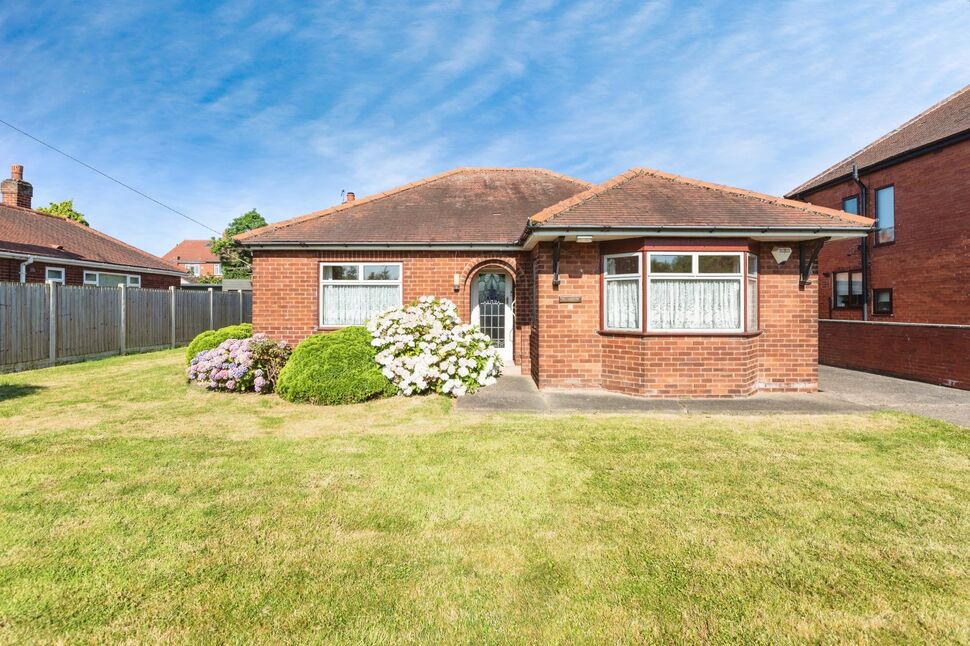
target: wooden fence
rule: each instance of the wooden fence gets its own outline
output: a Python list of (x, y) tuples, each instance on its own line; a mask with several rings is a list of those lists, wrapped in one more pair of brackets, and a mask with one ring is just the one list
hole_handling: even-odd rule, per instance
[(117, 354), (185, 345), (201, 332), (251, 320), (252, 294), (248, 292), (170, 290), (84, 287), (0, 282), (0, 372), (23, 370)]

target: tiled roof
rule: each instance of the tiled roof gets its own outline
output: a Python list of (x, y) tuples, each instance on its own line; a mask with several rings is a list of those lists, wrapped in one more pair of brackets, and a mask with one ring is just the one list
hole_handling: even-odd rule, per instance
[(700, 227), (761, 228), (765, 227), (850, 228), (866, 227), (872, 224), (871, 219), (805, 203), (731, 187), (704, 182), (645, 168), (634, 168), (602, 184), (543, 210), (530, 219), (534, 227), (587, 226), (632, 227)]
[(588, 188), (588, 183), (542, 169), (459, 168), (384, 192), (241, 234), (235, 238), (244, 244), (323, 243), (410, 243), (513, 244), (519, 239), (531, 215)]
[(788, 196), (799, 195), (829, 182), (850, 176), (854, 163), (860, 170), (962, 133), (970, 132), (970, 84), (963, 88), (867, 146), (856, 152), (789, 192)]
[(0, 251), (57, 258), (66, 261), (85, 261), (143, 268), (150, 270), (182, 273), (181, 269), (157, 257), (95, 230), (64, 218), (46, 214), (24, 208), (0, 205)]
[(161, 257), (171, 263), (219, 263), (219, 258), (210, 248), (210, 240), (183, 240)]

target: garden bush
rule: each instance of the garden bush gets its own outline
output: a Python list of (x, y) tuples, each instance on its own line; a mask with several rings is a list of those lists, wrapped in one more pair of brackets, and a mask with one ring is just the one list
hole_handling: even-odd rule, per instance
[(241, 339), (229, 338), (215, 348), (200, 352), (192, 359), (186, 372), (189, 381), (206, 387), (211, 390), (222, 390), (232, 392), (249, 392), (267, 393), (272, 392), (278, 374), (289, 355), (289, 349), (285, 342), (268, 339), (264, 334), (258, 334), (250, 338)]
[(189, 345), (186, 352), (186, 362), (189, 363), (200, 352), (207, 351), (218, 347), (220, 344), (229, 339), (244, 339), (253, 336), (253, 328), (251, 324), (245, 323), (236, 325), (232, 325), (215, 330), (209, 330), (201, 333), (195, 337)]
[(371, 343), (372, 335), (364, 327), (349, 327), (338, 331), (310, 336), (297, 346), (280, 374), (276, 390), (281, 397), (289, 401), (333, 405), (356, 403), (378, 398), (395, 395), (396, 387), (385, 377), (375, 359), (376, 349)]
[(382, 367), (382, 373), (395, 384), (402, 394), (409, 395), (436, 392), (457, 397), (494, 383), (501, 369), (501, 359), (488, 336), (482, 333), (476, 325), (462, 324), (453, 301), (425, 296), (420, 298), (417, 304), (391, 309), (373, 318), (367, 325), (373, 337), (372, 343), (378, 350), (376, 360)]

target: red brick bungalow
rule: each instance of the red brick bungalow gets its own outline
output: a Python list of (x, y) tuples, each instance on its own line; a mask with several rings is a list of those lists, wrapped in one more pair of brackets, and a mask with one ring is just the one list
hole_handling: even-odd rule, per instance
[(0, 281), (44, 283), (49, 282), (65, 285), (116, 286), (123, 283), (130, 287), (166, 289), (173, 286), (178, 287), (183, 274), (178, 268), (157, 257), (83, 225), (66, 219), (32, 210), (32, 185), (23, 180), (23, 166), (13, 165), (11, 178), (0, 183), (2, 202), (0, 206)]
[(820, 360), (827, 364), (911, 378), (970, 390), (970, 207), (970, 85), (959, 91), (789, 192), (790, 197), (875, 218), (875, 230), (866, 238), (827, 245), (819, 257)]
[(478, 322), (512, 362), (531, 375), (540, 387), (597, 388), (648, 396), (744, 396), (761, 390), (812, 391), (817, 388), (817, 292), (812, 277), (813, 259), (823, 240), (864, 236), (872, 221), (839, 211), (637, 168), (598, 186), (540, 169), (479, 168), (455, 170), (237, 236), (253, 253), (254, 325), (257, 330), (295, 342), (313, 333), (362, 322), (382, 309), (430, 294), (455, 300), (464, 319)]

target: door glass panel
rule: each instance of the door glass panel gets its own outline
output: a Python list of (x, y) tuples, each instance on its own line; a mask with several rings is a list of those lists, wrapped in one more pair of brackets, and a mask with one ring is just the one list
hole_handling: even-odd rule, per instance
[(479, 313), (479, 324), (482, 332), (490, 337), (495, 347), (500, 348), (505, 348), (506, 300), (506, 278), (505, 274), (487, 273), (481, 273), (478, 278), (477, 289)]

